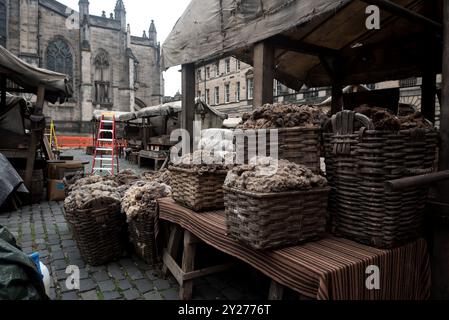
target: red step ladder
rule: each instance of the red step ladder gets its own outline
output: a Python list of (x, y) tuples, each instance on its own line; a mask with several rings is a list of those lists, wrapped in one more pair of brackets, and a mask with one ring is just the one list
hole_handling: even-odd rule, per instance
[(92, 174), (101, 174), (105, 173), (113, 176), (114, 175), (119, 173), (119, 157), (116, 133), (116, 127), (115, 114), (110, 114), (104, 113), (101, 117), (98, 133), (96, 138), (92, 169)]

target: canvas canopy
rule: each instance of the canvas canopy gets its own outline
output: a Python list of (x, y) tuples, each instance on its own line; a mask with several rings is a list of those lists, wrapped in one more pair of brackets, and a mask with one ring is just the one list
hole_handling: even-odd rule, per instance
[[(380, 11), (380, 30), (371, 30), (367, 28), (366, 23), (368, 16), (366, 11), (369, 1), (351, 0), (193, 0), (176, 24), (162, 47), (162, 63), (164, 68), (191, 63), (201, 64), (221, 56), (232, 55), (249, 64), (253, 63), (253, 48), (255, 44), (262, 41), (272, 44), (275, 48), (275, 77), (289, 87), (298, 90), (305, 84), (310, 87), (333, 85), (334, 81), (332, 74), (338, 74), (343, 85), (370, 83), (420, 76), (425, 68), (423, 62), (428, 61), (437, 73), (441, 70), (440, 59), (430, 59), (429, 54), (433, 51), (442, 51), (437, 39), (428, 36), (429, 26), (384, 9)], [(394, 0), (393, 3), (419, 15), (426, 16), (433, 11), (432, 18), (437, 24), (442, 22), (442, 0), (429, 1), (419, 0)]]
[(28, 92), (36, 94), (39, 86), (45, 86), (45, 96), (46, 100), (54, 103), (58, 101), (62, 103), (66, 101), (66, 99), (72, 96), (73, 91), (69, 83), (69, 79), (67, 75), (62, 74), (35, 67), (27, 63), (20, 59), (0, 45), (0, 76), (5, 76), (24, 89)]

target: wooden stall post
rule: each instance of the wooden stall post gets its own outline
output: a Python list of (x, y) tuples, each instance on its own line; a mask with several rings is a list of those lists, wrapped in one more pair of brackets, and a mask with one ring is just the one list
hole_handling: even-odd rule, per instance
[(195, 66), (192, 62), (192, 64), (188, 64), (182, 65), (182, 116), (181, 127), (189, 133), (189, 141), (183, 141), (183, 151), (186, 150), (187, 146), (190, 146), (189, 150), (193, 152), (194, 125), (195, 113), (195, 94), (196, 96), (195, 87)]
[(254, 79), (253, 102), (253, 107), (259, 107), (265, 104), (269, 103), (273, 103), (273, 94), (274, 72), (274, 48), (271, 44), (264, 42), (255, 45), (254, 50)]
[(5, 108), (6, 106), (6, 94), (7, 80), (6, 75), (2, 74), (0, 74), (0, 96), (1, 94), (0, 102), (0, 106), (1, 108)]
[[(440, 166), (440, 170), (449, 170), (449, 2), (444, 0), (444, 20), (443, 53), (442, 74), (443, 78), (442, 85), (442, 98), (440, 120), (441, 143), (440, 158), (439, 164)], [(447, 202), (447, 196), (449, 193), (449, 187), (448, 183), (444, 183), (442, 186), (441, 198), (442, 202)]]
[[(42, 115), (44, 105), (45, 97), (45, 89), (42, 85), (38, 87), (37, 98), (34, 114), (31, 117), (31, 144), (29, 148), (28, 153), (26, 165), (25, 180), (25, 184), (29, 189), (31, 191), (32, 178), (36, 156), (37, 147), (38, 141), (38, 130), (39, 130), (37, 122)], [(37, 119), (33, 119), (34, 116)]]

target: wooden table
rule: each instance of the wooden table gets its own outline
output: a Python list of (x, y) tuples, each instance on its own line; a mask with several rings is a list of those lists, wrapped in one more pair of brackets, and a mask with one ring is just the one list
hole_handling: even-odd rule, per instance
[[(224, 265), (201, 270), (195, 270), (195, 245), (199, 240), (250, 265), (272, 279), (270, 299), (282, 299), (283, 287), (287, 287), (310, 299), (325, 300), (424, 300), (430, 298), (430, 264), (425, 240), (421, 239), (399, 248), (391, 250), (379, 250), (344, 239), (330, 236), (320, 241), (274, 251), (260, 251), (251, 249), (226, 236), (225, 216), (223, 211), (196, 213), (177, 204), (170, 198), (158, 200), (160, 219), (174, 224), (178, 227), (173, 227), (164, 255), (164, 269), (170, 271), (180, 284), (180, 299), (191, 299), (193, 279), (216, 272), (222, 271), (229, 267)], [(372, 265), (379, 268), (379, 289), (369, 289), (366, 285)], [(184, 237), (182, 266), (177, 265), (174, 259), (178, 250), (179, 242)]]

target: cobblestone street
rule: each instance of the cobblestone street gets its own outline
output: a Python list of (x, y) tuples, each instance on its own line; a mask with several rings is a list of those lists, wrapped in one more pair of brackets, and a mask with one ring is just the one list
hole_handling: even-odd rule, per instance
[[(85, 264), (82, 258), (63, 215), (63, 204), (59, 202), (45, 202), (41, 204), (24, 207), (19, 211), (7, 213), (0, 213), (0, 225), (4, 225), (16, 236), (18, 243), (25, 253), (39, 252), (43, 263), (50, 269), (52, 280), (50, 299), (60, 300), (178, 300), (178, 284), (172, 276), (165, 278), (161, 277), (160, 268), (151, 268), (135, 256), (130, 256), (104, 266), (92, 267)], [(244, 274), (239, 270), (201, 279), (195, 283), (194, 299), (214, 300), (219, 299), (262, 299), (266, 298), (265, 292), (260, 293), (257, 289), (249, 290), (250, 285)], [(74, 265), (80, 267), (80, 290), (67, 290), (65, 283), (68, 276), (65, 272), (68, 265)]]

